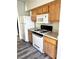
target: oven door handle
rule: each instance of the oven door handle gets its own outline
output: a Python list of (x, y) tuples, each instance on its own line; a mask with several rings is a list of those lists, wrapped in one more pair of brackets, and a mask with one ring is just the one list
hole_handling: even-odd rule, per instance
[(34, 33), (32, 34), (38, 37), (42, 38), (43, 36), (39, 34)]

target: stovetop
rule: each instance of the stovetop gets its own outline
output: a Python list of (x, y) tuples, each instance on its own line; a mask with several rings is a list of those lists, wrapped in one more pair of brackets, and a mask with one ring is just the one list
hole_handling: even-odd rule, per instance
[(48, 34), (46, 33), (50, 32), (44, 29), (34, 29), (33, 28), (32, 33), (34, 33), (38, 34), (42, 36)]
[(37, 31), (41, 33), (49, 32), (47, 31), (49, 30), (41, 29), (37, 29), (34, 31)]
[(34, 29), (34, 32), (36, 32), (44, 35), (45, 34), (49, 32), (50, 31), (52, 31), (53, 27), (51, 26), (46, 25), (42, 25), (41, 24), (40, 29), (36, 29), (38, 28)]

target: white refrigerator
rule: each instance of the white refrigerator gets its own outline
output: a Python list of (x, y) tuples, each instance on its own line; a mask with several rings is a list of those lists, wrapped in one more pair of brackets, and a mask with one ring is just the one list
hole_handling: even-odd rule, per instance
[(24, 39), (27, 43), (29, 41), (28, 34), (28, 29), (33, 28), (34, 28), (34, 22), (32, 22), (31, 17), (32, 16), (23, 16), (24, 22)]

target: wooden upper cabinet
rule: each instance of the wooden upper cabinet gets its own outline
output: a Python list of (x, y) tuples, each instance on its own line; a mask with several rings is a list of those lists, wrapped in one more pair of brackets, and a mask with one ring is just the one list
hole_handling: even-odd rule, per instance
[(32, 16), (31, 17), (32, 21), (36, 22), (36, 19), (37, 11), (38, 10), (34, 9), (32, 11)]
[(49, 22), (54, 22), (57, 21), (55, 22), (59, 21), (60, 11), (60, 1), (59, 0), (57, 1), (51, 2), (49, 5)]
[(37, 15), (42, 14), (42, 7), (38, 7), (37, 10)]
[(47, 5), (43, 5), (42, 8), (42, 13), (48, 13), (48, 3)]
[(52, 22), (50, 23), (54, 22), (58, 22), (59, 21), (60, 13), (60, 4), (61, 0), (56, 0), (52, 2), (44, 5), (36, 8), (32, 10), (32, 21), (36, 22), (36, 16), (40, 14), (48, 13), (48, 15), (49, 19), (48, 17), (49, 22)]
[(48, 15), (49, 19), (49, 22), (53, 22), (55, 19), (55, 2), (53, 2), (49, 4), (49, 17)]
[(59, 21), (60, 15), (60, 5), (61, 1), (59, 0), (57, 0), (55, 6), (57, 8), (55, 8), (56, 20)]
[(37, 8), (37, 12), (38, 16), (40, 14), (48, 13), (48, 4), (46, 5), (44, 5)]

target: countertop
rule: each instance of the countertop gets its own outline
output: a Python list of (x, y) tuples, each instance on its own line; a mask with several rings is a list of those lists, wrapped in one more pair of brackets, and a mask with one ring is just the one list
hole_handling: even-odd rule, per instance
[(54, 31), (50, 32), (49, 32), (46, 34), (44, 35), (46, 36), (57, 40), (58, 34), (58, 32), (52, 32)]
[[(58, 36), (58, 32), (57, 32), (51, 31), (53, 32), (48, 32), (45, 34), (43, 35), (45, 36), (58, 40), (57, 38)], [(36, 28), (32, 28), (28, 30), (33, 31), (36, 30), (34, 29)]]

